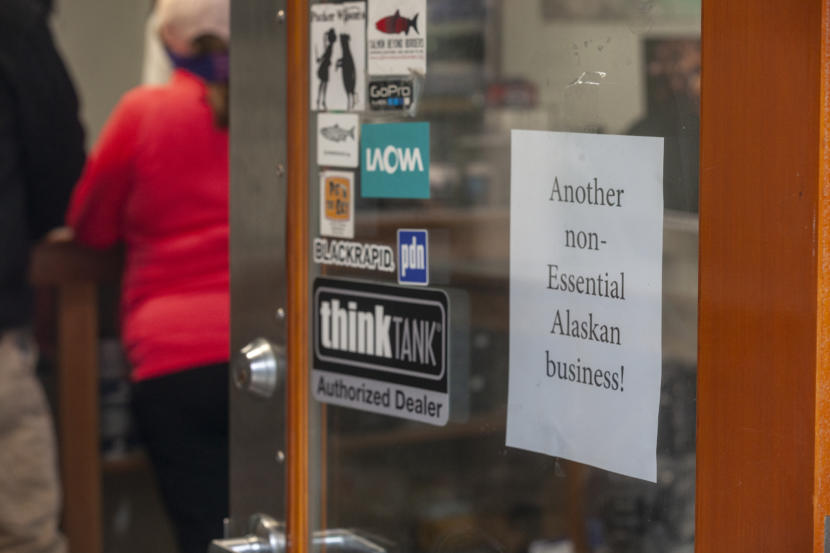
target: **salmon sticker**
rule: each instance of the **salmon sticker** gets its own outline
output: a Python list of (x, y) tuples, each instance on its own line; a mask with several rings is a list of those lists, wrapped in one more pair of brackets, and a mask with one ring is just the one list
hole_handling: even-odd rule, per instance
[(351, 113), (319, 113), (317, 117), (317, 161), (320, 166), (327, 166), (357, 168), (359, 161), (358, 155), (359, 135), (359, 115)]
[(423, 76), (426, 72), (426, 48), (427, 26), (426, 0), (370, 0), (368, 4), (367, 41), (368, 74), (372, 76), (400, 76), (416, 74)]

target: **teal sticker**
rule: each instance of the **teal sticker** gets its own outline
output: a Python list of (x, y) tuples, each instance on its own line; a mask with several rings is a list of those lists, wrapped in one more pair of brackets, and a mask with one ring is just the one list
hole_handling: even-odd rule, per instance
[(430, 131), (428, 122), (410, 123), (364, 124), (361, 128), (361, 196), (375, 198), (407, 198), (426, 199), (430, 198), (429, 175), (430, 147)]

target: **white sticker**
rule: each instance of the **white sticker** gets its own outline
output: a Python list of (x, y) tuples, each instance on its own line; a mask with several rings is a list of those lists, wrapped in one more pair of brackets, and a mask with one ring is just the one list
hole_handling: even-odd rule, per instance
[(342, 240), (330, 240), (318, 237), (314, 239), (313, 248), (313, 261), (318, 264), (369, 270), (374, 270), (391, 273), (395, 271), (394, 251), (391, 247), (384, 245), (357, 242)]
[(354, 238), (354, 173), (349, 171), (320, 171), (320, 235), (344, 238)]
[(368, 54), (368, 69), (370, 75), (395, 75), (426, 74), (426, 49), (427, 25), (426, 0), (370, 0), (368, 10), (367, 34)]
[(317, 121), (317, 160), (319, 165), (357, 168), (359, 163), (358, 149), (359, 143), (359, 116), (354, 114), (319, 113)]
[(310, 41), (311, 45), (310, 74), (310, 108), (315, 111), (337, 110), (348, 111), (360, 111), (365, 109), (366, 78), (365, 73), (365, 49), (366, 7), (365, 2), (348, 2), (340, 4), (315, 4), (311, 6), (310, 21)]
[(510, 321), (510, 360), (506, 444), (515, 447), (561, 457), (640, 479), (656, 482), (656, 445), (661, 373), (661, 315), (663, 206), (662, 196), (663, 138), (652, 138), (513, 130), (511, 136)]

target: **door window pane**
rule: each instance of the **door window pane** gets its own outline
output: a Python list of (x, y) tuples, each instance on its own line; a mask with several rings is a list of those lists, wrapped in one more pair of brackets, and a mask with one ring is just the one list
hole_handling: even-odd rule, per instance
[[(314, 529), (351, 528), (375, 536), (393, 551), (557, 553), (578, 552), (693, 552), (694, 537), (698, 159), (700, 80), (700, 0), (429, 0), (428, 5), (428, 62), (426, 75), (415, 77), (417, 106), (412, 117), (396, 112), (362, 112), (361, 123), (417, 121), (430, 123), (430, 199), (363, 198), (356, 192), (354, 241), (396, 247), (397, 229), (429, 229), (429, 287), (446, 290), (452, 299), (450, 368), (455, 411), (448, 425), (441, 427), (312, 401), (312, 517)], [(655, 485), (577, 463), (505, 447), (509, 327), (510, 129), (530, 129), (664, 137), (663, 368), (657, 449), (658, 481)], [(395, 274), (312, 264), (312, 275), (396, 284)], [(314, 141), (311, 145), (311, 235), (319, 237), (319, 175)], [(318, 116), (313, 112), (308, 121), (314, 138)]]

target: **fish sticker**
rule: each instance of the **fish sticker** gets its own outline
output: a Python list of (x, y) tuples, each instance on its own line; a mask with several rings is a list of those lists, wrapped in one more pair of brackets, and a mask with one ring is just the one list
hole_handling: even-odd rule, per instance
[(355, 139), (355, 133), (356, 125), (347, 130), (339, 126), (339, 124), (335, 124), (335, 125), (322, 128), (320, 132), (322, 136), (331, 141), (336, 142), (342, 142), (350, 138), (353, 140)]
[[(393, 77), (411, 79), (416, 76), (422, 78), (427, 74), (427, 47), (429, 19), (426, 0), (369, 0), (367, 6), (366, 47), (368, 74), (372, 77), (381, 77), (384, 81)], [(361, 93), (367, 89), (357, 89)], [(359, 98), (361, 102), (370, 100)]]
[(404, 33), (408, 36), (410, 28), (414, 30), (416, 34), (419, 34), (417, 25), (419, 13), (410, 19), (400, 15), (400, 10), (396, 10), (394, 14), (383, 18), (377, 21), (375, 25), (378, 31), (387, 34), (397, 34)]
[(334, 167), (357, 168), (360, 164), (358, 155), (360, 123), (358, 114), (338, 113), (318, 113), (317, 118), (317, 160), (319, 165), (325, 167)]

